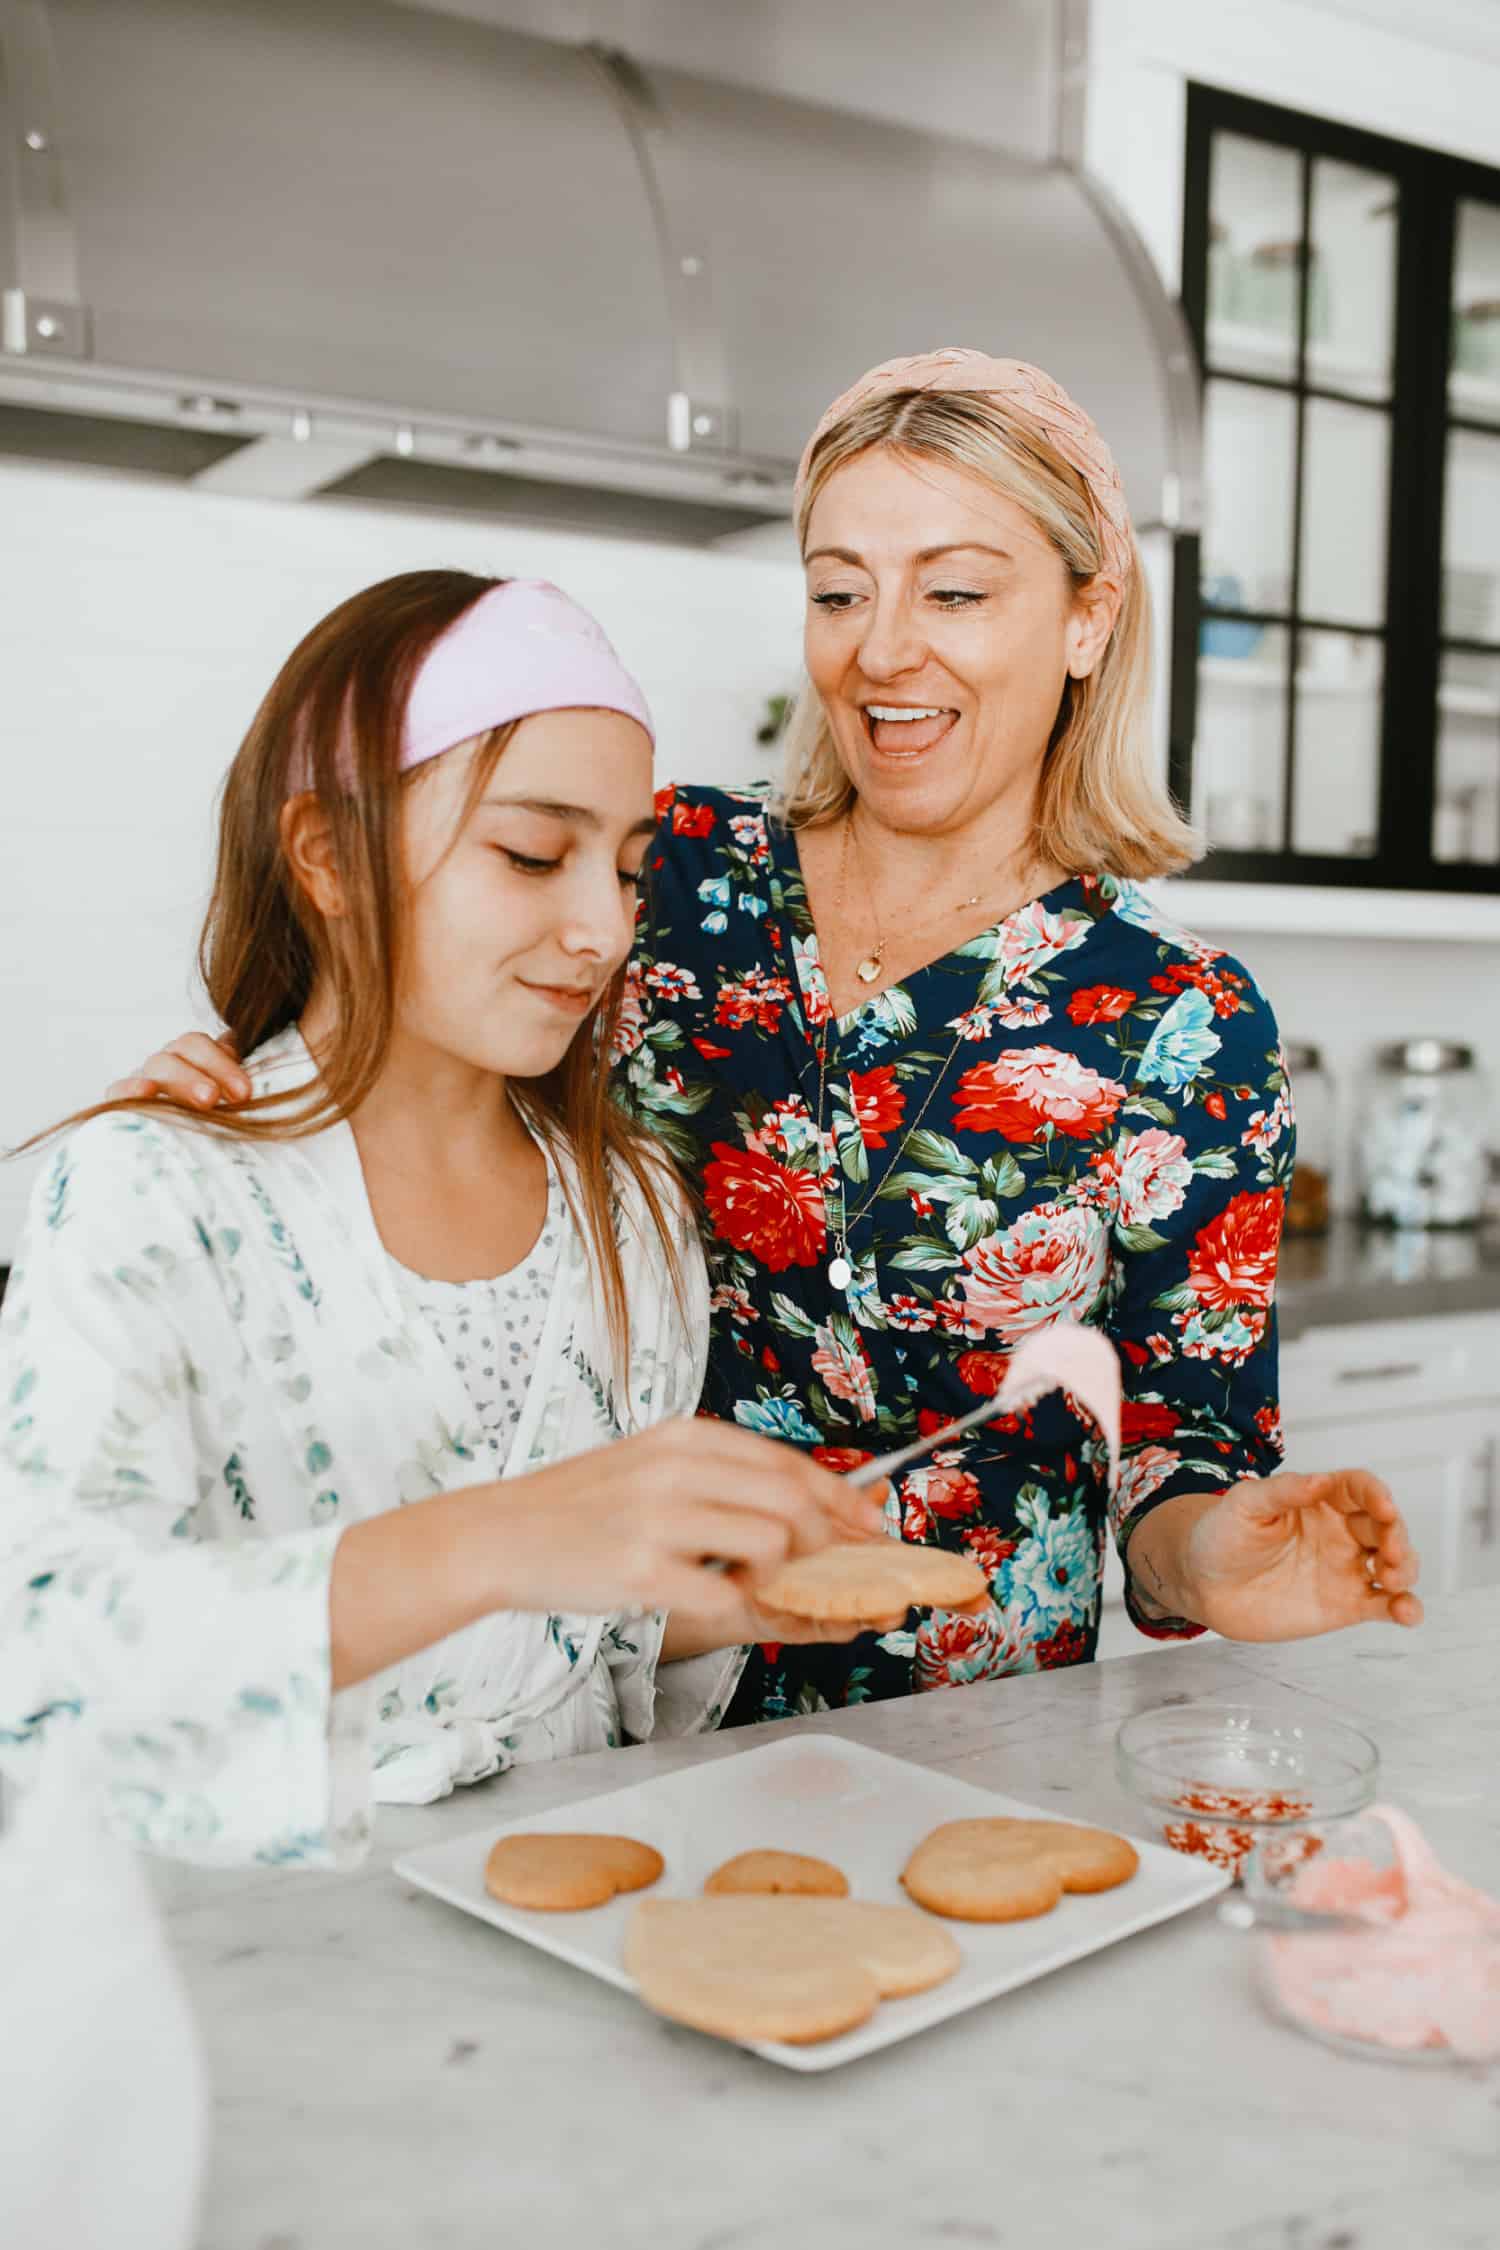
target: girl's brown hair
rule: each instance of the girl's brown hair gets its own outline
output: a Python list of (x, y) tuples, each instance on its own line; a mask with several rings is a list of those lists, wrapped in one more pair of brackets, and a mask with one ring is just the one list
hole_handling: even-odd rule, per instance
[[(1137, 553), (1109, 643), (1091, 675), (1065, 681), (1042, 772), (1033, 842), (1038, 855), (1073, 873), (1097, 872), (1140, 879), (1178, 871), (1201, 855), (1198, 839), (1169, 796), (1150, 739), (1150, 598)], [(985, 393), (891, 391), (863, 400), (824, 433), (812, 457), (798, 513), (798, 536), (805, 548), (809, 517), (819, 494), (840, 467), (876, 447), (973, 474), (1024, 509), (1051, 543), (1078, 587), (1099, 573), (1105, 562), (1097, 520), (1083, 480), (1039, 430), (1003, 401)], [(805, 681), (786, 732), (778, 807), (791, 826), (814, 826), (841, 816), (853, 799), (853, 789), (835, 751), (823, 706)]]
[[(190, 1127), (246, 1139), (289, 1140), (352, 1117), (379, 1079), (390, 1051), (406, 922), (400, 819), (405, 792), (429, 769), (402, 776), (399, 761), (406, 704), (417, 673), (432, 646), (477, 600), (504, 581), (453, 570), (424, 570), (392, 576), (343, 602), (308, 633), (274, 679), (230, 768), (221, 795), (216, 875), (199, 946), (201, 978), (229, 1038), (242, 1058), (300, 1019), (316, 984), (329, 992), (334, 1029), (317, 1054), (319, 1077), (311, 1085), (207, 1114), (165, 1096), (108, 1101), (78, 1113), (67, 1125), (115, 1111), (170, 1112)], [(552, 1072), (509, 1085), (515, 1105), (539, 1136), (565, 1148), (572, 1159), (589, 1243), (621, 1372), (629, 1365), (628, 1298), (611, 1188), (617, 1168), (634, 1182), (660, 1241), (673, 1286), (681, 1293), (681, 1271), (667, 1208), (675, 1190), (668, 1158), (612, 1099), (608, 1063), (624, 982), (619, 971)], [(290, 866), (282, 840), (282, 814), (289, 796), (305, 790), (316, 795), (327, 822), (345, 910), (335, 939)], [(475, 808), (515, 727), (495, 728), (477, 744), (455, 834)]]

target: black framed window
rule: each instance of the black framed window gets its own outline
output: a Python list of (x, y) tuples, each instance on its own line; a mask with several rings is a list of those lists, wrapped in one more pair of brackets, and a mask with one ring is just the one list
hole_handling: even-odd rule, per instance
[(1195, 86), (1189, 93), (1183, 299), (1203, 364), (1205, 424), (1204, 531), (1179, 554), (1174, 624), (1173, 777), (1212, 847), (1207, 876), (1448, 888), (1500, 889), (1500, 175), (1318, 119)]

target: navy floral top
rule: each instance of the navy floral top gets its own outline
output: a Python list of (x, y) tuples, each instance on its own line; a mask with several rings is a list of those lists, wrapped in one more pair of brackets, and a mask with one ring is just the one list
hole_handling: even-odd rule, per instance
[[(1283, 1204), (1294, 1161), (1290, 1099), (1271, 1009), (1241, 966), (1166, 921), (1138, 886), (1108, 877), (1074, 879), (833, 1021), (793, 838), (755, 793), (667, 789), (616, 1053), (621, 1098), (684, 1162), (706, 1211), (714, 1313), (703, 1411), (806, 1447), (844, 1469), (954, 1417), (1000, 1386), (1010, 1349), (1033, 1328), (1062, 1316), (1103, 1326), (1120, 1354), (1125, 1387), (1123, 1473), (1111, 1497), (1103, 1439), (1057, 1395), (939, 1451), (903, 1473), (894, 1503), (902, 1537), (967, 1551), (988, 1574), (995, 1606), (983, 1619), (913, 1612), (903, 1630), (837, 1647), (768, 1646), (752, 1654), (730, 1717), (745, 1721), (1088, 1660), (1095, 1647), (1106, 1523), (1123, 1549), (1134, 1522), (1167, 1499), (1273, 1471), (1281, 1459), (1273, 1296)], [(842, 1289), (830, 1280), (842, 1198), (852, 1276)], [(1173, 1636), (1197, 1630), (1182, 1621), (1146, 1624), (1142, 1630)]]

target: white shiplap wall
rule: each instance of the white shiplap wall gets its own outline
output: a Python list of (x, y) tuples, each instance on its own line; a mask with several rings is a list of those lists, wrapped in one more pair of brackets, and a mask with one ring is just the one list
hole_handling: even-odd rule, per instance
[[(190, 493), (144, 481), (0, 463), (0, 1072), (0, 1145), (5, 1147), (95, 1095), (168, 1034), (203, 1014), (190, 969), (211, 861), (214, 792), (248, 720), (283, 656), (311, 624), (348, 593), (399, 569), (444, 565), (555, 579), (598, 614), (646, 688), (659, 724), (661, 777), (730, 782), (767, 770), (753, 739), (766, 696), (795, 684), (802, 590), (795, 564), (323, 502), (291, 507)], [(0, 1165), (0, 1264), (11, 1254), (34, 1163)]]
[[(649, 690), (662, 725), (662, 775), (729, 780), (765, 769), (752, 739), (763, 698), (793, 682), (799, 601), (795, 568), (779, 563), (321, 504), (285, 509), (71, 472), (0, 465), (0, 1146), (85, 1098), (196, 1010), (189, 965), (208, 863), (213, 789), (262, 688), (295, 636), (343, 594), (392, 570), (437, 562), (554, 576), (597, 610)], [(1483, 33), (1500, 0), (1445, 0), (1435, 14), (1376, 0), (1094, 0), (1091, 40), (1090, 160), (1127, 206), (1173, 288), (1177, 285), (1185, 83), (1193, 76), (1500, 163), (1500, 39)], [(1360, 938), (1221, 935), (1262, 975), (1290, 1034), (1325, 1039), (1346, 1076), (1375, 1042), (1421, 1029), (1476, 1037), (1500, 1087), (1500, 946)], [(1003, 65), (973, 11), (940, 10), (927, 31), (944, 56), (961, 43), (971, 84)], [(812, 99), (851, 100), (844, 41), (799, 58), (799, 89)], [(670, 10), (646, 7), (631, 28), (650, 51), (691, 69), (711, 66), (691, 40), (677, 51)], [(0, 1166), (0, 1262), (13, 1246), (29, 1168)], [(911, 121), (954, 124), (931, 70), (911, 82)], [(530, 20), (507, 0), (463, 0), (469, 13)]]

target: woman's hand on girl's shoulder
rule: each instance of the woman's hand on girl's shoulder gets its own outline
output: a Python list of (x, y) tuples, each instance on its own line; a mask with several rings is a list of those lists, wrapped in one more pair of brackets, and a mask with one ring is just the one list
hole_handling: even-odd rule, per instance
[(227, 1037), (214, 1038), (203, 1032), (190, 1032), (177, 1037), (147, 1059), (137, 1074), (112, 1083), (106, 1091), (106, 1100), (139, 1100), (162, 1094), (206, 1110), (216, 1106), (237, 1107), (249, 1101), (252, 1090), (250, 1081)]

